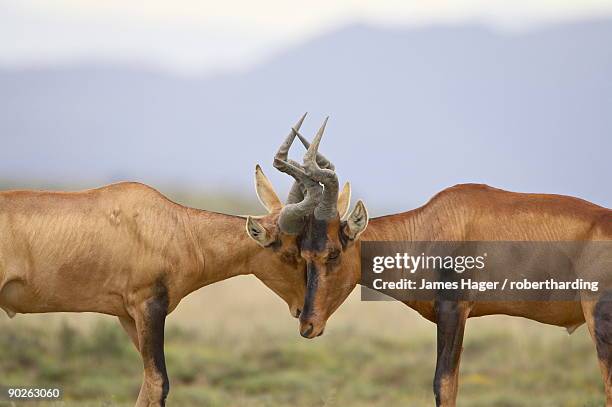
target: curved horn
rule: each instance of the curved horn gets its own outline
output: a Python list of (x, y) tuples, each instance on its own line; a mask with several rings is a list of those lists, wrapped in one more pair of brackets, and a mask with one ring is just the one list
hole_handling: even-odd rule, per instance
[(278, 158), (284, 161), (288, 160), (287, 159), (289, 150), (307, 114), (307, 111), (297, 122), (292, 128), (291, 131), (279, 148), (275, 156), (275, 159)]
[(316, 159), (318, 151), (317, 151), (323, 135), (329, 117), (327, 117), (323, 123), (309, 147), (304, 157), (304, 169), (307, 175), (313, 180), (321, 183), (324, 187), (322, 198), (314, 210), (314, 214), (317, 219), (332, 219), (338, 215), (337, 208), (338, 190), (339, 188), (337, 175), (332, 169), (319, 167)]
[[(331, 161), (330, 161), (324, 156), (321, 153), (317, 152), (316, 156), (316, 160), (319, 167), (333, 170), (336, 168), (335, 167)], [(300, 132), (294, 129), (298, 138), (306, 149), (308, 150), (311, 144)]]
[[(307, 114), (307, 111), (297, 122), (292, 128), (291, 131), (279, 148), (274, 159), (274, 167), (284, 172), (286, 172), (277, 167), (277, 160), (288, 162), (288, 153), (291, 146)], [(305, 191), (304, 191), (299, 182), (295, 181), (291, 188), (287, 200), (287, 204), (297, 203), (303, 200)]]
[(275, 157), (274, 164), (275, 168), (293, 177), (296, 181), (294, 185), (303, 185), (305, 191), (303, 199), (298, 202), (285, 205), (281, 211), (278, 222), (282, 232), (295, 235), (300, 233), (304, 224), (304, 218), (314, 210), (321, 199), (322, 189), (319, 183), (310, 178), (304, 171), (304, 170), (290, 161), (284, 161)]

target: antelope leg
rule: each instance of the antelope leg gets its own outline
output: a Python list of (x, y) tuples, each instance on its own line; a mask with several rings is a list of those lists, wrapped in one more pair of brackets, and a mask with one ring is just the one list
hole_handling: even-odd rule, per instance
[(163, 407), (169, 390), (169, 382), (166, 370), (164, 351), (164, 329), (168, 306), (168, 295), (164, 292), (148, 300), (139, 306), (134, 318), (140, 353), (143, 361), (144, 371), (144, 377), (143, 382), (136, 406), (141, 407)]
[(612, 293), (609, 292), (602, 295), (596, 300), (583, 300), (582, 305), (584, 316), (592, 338), (595, 344), (606, 395), (606, 407), (612, 407)]
[(435, 307), (437, 330), (437, 361), (433, 385), (436, 402), (436, 407), (455, 407), (458, 387), (458, 375), (460, 358), (466, 320), (469, 313), (469, 306), (463, 302), (445, 300), (436, 300)]
[(135, 321), (128, 317), (118, 317), (120, 323), (125, 332), (127, 333), (135, 347), (137, 351), (141, 352), (140, 351)]

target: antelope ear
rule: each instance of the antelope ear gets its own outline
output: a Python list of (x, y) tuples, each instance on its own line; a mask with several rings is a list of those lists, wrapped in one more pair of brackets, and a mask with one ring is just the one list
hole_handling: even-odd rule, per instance
[(259, 200), (269, 213), (276, 211), (280, 211), (282, 208), (282, 203), (275, 191), (270, 181), (264, 174), (259, 164), (257, 164), (255, 171), (255, 187), (257, 195)]
[(344, 219), (348, 211), (350, 203), (351, 193), (351, 187), (349, 182), (346, 182), (344, 185), (342, 190), (339, 195), (337, 203), (337, 208), (339, 215), (340, 219)]
[(349, 238), (353, 240), (357, 239), (362, 232), (366, 229), (369, 219), (368, 213), (363, 201), (358, 200), (355, 207), (349, 215), (347, 219), (346, 227), (346, 231)]
[(260, 246), (265, 247), (269, 246), (274, 240), (272, 237), (270, 232), (258, 221), (254, 218), (248, 215), (246, 223), (246, 230), (249, 236), (259, 244)]

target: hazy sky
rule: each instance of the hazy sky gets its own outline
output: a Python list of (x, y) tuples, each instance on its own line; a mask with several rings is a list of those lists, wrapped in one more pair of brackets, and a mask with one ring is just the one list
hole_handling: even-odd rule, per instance
[(99, 61), (146, 64), (186, 73), (210, 72), (244, 68), (279, 49), (329, 30), (357, 22), (385, 25), (420, 25), (436, 23), (453, 23), (478, 22), (504, 30), (521, 30), (551, 22), (612, 15), (612, 0), (482, 0), (354, 1), (346, 0), (297, 2), (286, 0), (235, 0), (231, 1), (179, 0), (0, 0), (0, 64), (6, 66), (35, 66), (39, 64), (65, 64), (73, 62)]

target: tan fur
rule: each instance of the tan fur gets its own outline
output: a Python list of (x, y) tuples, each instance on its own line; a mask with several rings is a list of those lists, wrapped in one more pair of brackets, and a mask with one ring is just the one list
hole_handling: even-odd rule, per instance
[[(187, 208), (170, 201), (154, 189), (138, 183), (122, 183), (82, 192), (55, 192), (9, 191), (0, 193), (0, 305), (8, 314), (64, 311), (79, 312), (98, 312), (117, 316), (145, 360), (145, 378), (138, 405), (154, 405), (160, 391), (158, 374), (145, 354), (143, 341), (147, 340), (145, 307), (154, 297), (159, 281), (167, 288), (169, 314), (187, 294), (203, 286), (241, 274), (254, 274), (286, 301), (295, 316), (304, 298), (304, 272), (295, 263), (287, 262), (282, 257), (285, 250), (295, 253), (295, 241), (274, 251), (261, 249), (245, 232), (245, 218)], [(274, 225), (278, 216), (277, 211), (260, 219), (264, 223)]]
[[(580, 199), (559, 195), (514, 193), (478, 184), (465, 184), (449, 188), (439, 193), (425, 205), (413, 211), (372, 219), (361, 239), (365, 241), (428, 241), (432, 240), (445, 241), (567, 241), (612, 240), (612, 211)], [(498, 302), (493, 304), (480, 304), (473, 309), (470, 316), (479, 316), (499, 313), (527, 317), (541, 322), (568, 327), (584, 321), (579, 304), (550, 303), (544, 308), (527, 303), (522, 306)], [(428, 319), (434, 319), (428, 306), (423, 304), (411, 304)], [(558, 306), (562, 312), (558, 315), (549, 308)]]
[[(586, 241), (612, 240), (612, 211), (577, 198), (558, 195), (514, 193), (478, 184), (456, 185), (439, 193), (424, 206), (408, 212), (372, 219), (359, 240), (366, 241)], [(565, 327), (570, 331), (585, 322), (585, 315), (590, 327), (594, 324), (593, 319), (592, 305), (583, 310), (584, 302), (551, 302), (522, 302), (460, 303), (458, 326), (462, 326), (467, 318), (495, 314), (503, 314), (524, 317), (544, 323)], [(308, 320), (301, 321), (303, 327), (313, 325), (311, 338), (323, 331), (327, 319), (348, 295), (361, 278), (359, 246), (349, 244), (337, 264), (324, 266), (325, 261), (318, 261), (319, 266), (327, 271), (318, 275), (318, 285), (329, 288), (313, 299), (313, 316)], [(440, 405), (454, 407), (457, 387), (457, 371), (441, 376), (442, 401)], [(430, 321), (437, 322), (433, 302), (405, 302)], [(602, 368), (605, 380), (608, 405), (612, 405), (612, 382), (607, 375), (609, 370)], [(610, 270), (601, 270), (598, 280), (605, 286), (612, 286)], [(327, 247), (320, 253), (307, 253), (310, 259), (324, 259), (328, 251)], [(337, 244), (338, 238), (331, 232), (326, 246), (331, 247)]]

